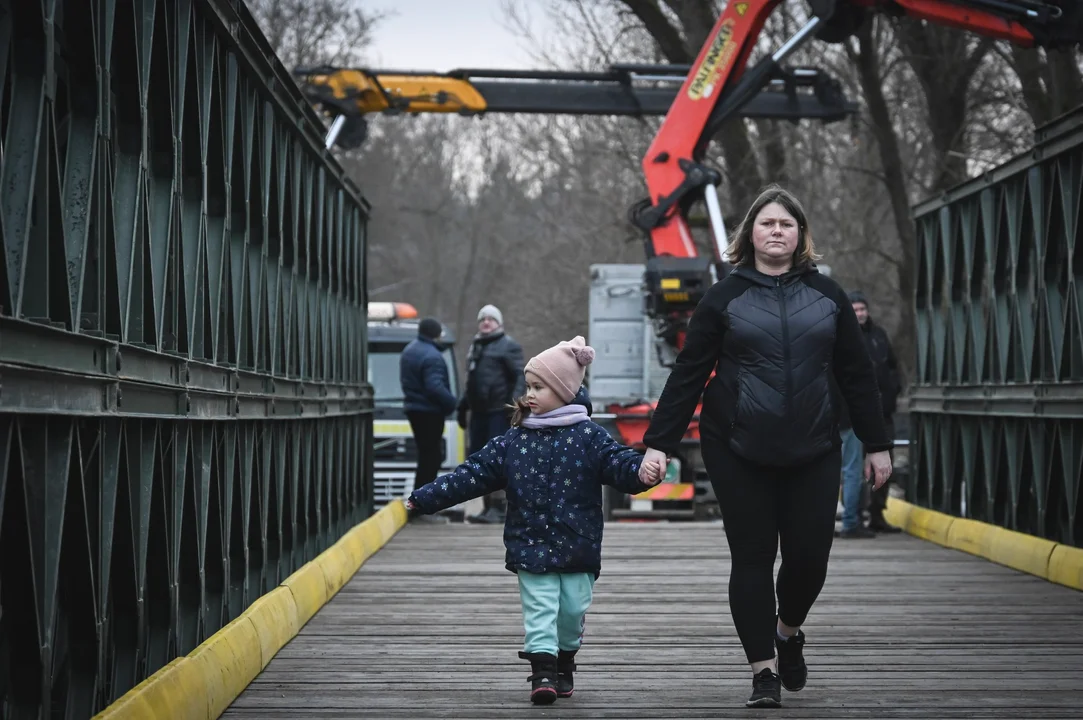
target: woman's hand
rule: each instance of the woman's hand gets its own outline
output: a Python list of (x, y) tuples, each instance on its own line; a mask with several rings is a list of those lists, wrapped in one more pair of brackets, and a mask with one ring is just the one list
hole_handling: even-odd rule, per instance
[(648, 448), (645, 453), (639, 472), (639, 479), (643, 484), (653, 486), (658, 484), (665, 476), (668, 463), (668, 459), (664, 452)]
[(888, 451), (882, 451), (867, 455), (865, 460), (864, 475), (866, 481), (873, 481), (873, 489), (879, 489), (890, 478), (892, 471), (892, 464), (890, 455)]

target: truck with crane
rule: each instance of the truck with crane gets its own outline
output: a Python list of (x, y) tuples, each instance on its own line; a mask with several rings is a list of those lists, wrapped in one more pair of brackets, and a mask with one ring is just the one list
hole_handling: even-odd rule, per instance
[[(326, 146), (355, 147), (365, 140), (365, 116), (371, 113), (515, 113), (665, 116), (641, 163), (648, 195), (629, 210), (629, 221), (644, 234), (645, 265), (630, 269), (641, 281), (628, 278), (629, 267), (596, 266), (595, 271), (633, 288), (653, 338), (653, 349), (644, 340), (641, 373), (643, 397), (633, 402), (606, 402), (602, 415), (611, 420), (616, 434), (625, 444), (641, 445), (662, 375), (650, 369), (649, 355), (656, 355), (662, 370), (678, 360), (689, 317), (708, 288), (729, 268), (726, 262), (727, 231), (718, 197), (721, 173), (704, 162), (707, 147), (725, 122), (734, 117), (838, 121), (858, 110), (844, 95), (838, 82), (816, 68), (793, 68), (783, 64), (796, 50), (814, 39), (834, 44), (848, 39), (872, 13), (902, 16), (968, 31), (1023, 47), (1074, 48), (1083, 40), (1083, 3), (1073, 0), (805, 0), (810, 12), (804, 25), (776, 50), (747, 66), (767, 19), (785, 0), (732, 0), (726, 4), (691, 66), (618, 64), (603, 72), (457, 70), (447, 73), (384, 71), (337, 67), (297, 68), (296, 72), (308, 100), (331, 117)], [(711, 493), (698, 458), (698, 424), (695, 418), (685, 437), (679, 471), (627, 508), (613, 508), (658, 517), (661, 510), (692, 518), (710, 514)], [(690, 210), (701, 201), (705, 207), (713, 242), (709, 256), (698, 253), (689, 218)], [(627, 353), (636, 339), (613, 343)], [(651, 509), (635, 510), (637, 501), (651, 500)]]

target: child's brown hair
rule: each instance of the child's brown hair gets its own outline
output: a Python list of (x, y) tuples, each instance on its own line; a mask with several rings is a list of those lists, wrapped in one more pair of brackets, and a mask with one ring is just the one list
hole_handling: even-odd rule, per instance
[(514, 400), (513, 404), (505, 406), (512, 411), (511, 422), (511, 427), (518, 427), (522, 425), (523, 420), (531, 414), (529, 406), (523, 396)]

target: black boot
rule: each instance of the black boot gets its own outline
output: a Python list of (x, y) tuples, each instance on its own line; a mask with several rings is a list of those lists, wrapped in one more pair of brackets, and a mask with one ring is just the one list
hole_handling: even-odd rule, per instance
[(573, 671), (577, 669), (574, 660), (577, 651), (570, 651), (560, 650), (558, 654), (557, 663), (558, 680), (557, 681), (557, 694), (559, 698), (567, 698), (572, 696), (574, 692), (574, 688)]
[(868, 529), (874, 533), (887, 534), (893, 534), (902, 532), (901, 528), (893, 526), (886, 521), (882, 514), (873, 514), (868, 525)]
[(533, 673), (528, 677), (532, 684), (530, 699), (532, 703), (542, 705), (552, 704), (557, 698), (557, 656), (545, 653), (533, 653), (519, 652), (520, 658), (530, 661)]

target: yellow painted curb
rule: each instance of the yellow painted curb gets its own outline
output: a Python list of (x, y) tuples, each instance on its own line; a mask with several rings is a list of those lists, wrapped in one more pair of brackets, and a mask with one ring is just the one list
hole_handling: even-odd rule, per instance
[(177, 658), (146, 679), (97, 715), (94, 720), (213, 720), (219, 717), (271, 660), (278, 651), (288, 643), (328, 600), (338, 592), (366, 560), (386, 544), (406, 524), (407, 514), (402, 501), (395, 500), (349, 531), (321, 555), (307, 563), (273, 590), (258, 599), (234, 620), (206, 640), (187, 656)]
[(947, 545), (951, 527), (955, 518), (951, 516), (924, 508), (915, 506), (911, 509), (907, 531), (921, 538), (943, 545)]
[(166, 718), (181, 720), (201, 720), (206, 717), (206, 705), (202, 695), (194, 698), (188, 696), (188, 690), (197, 671), (188, 657), (179, 657), (157, 671), (99, 714), (97, 718), (117, 719), (122, 718), (138, 718), (148, 720), (162, 720)]
[(302, 625), (299, 621), (297, 607), (294, 597), (288, 588), (279, 586), (256, 601), (248, 610), (249, 618), (260, 640), (261, 650), (261, 669), (265, 668), (273, 656), (298, 633)]
[(1054, 549), (1049, 560), (1049, 580), (1076, 589), (1083, 589), (1083, 549), (1058, 544)]
[(897, 501), (893, 502), (894, 498), (889, 498), (884, 514), (885, 519), (891, 524), (904, 530), (906, 530), (908, 526), (910, 514), (913, 507), (911, 504)]
[(969, 519), (956, 518), (949, 529), (947, 546), (978, 556), (986, 557), (989, 552), (993, 526)]
[(198, 671), (191, 679), (188, 695), (194, 698), (202, 697), (207, 718), (218, 718), (233, 700), (262, 671), (260, 638), (247, 614), (242, 614), (209, 638), (190, 654), (188, 662), (197, 665)]
[(996, 562), (1045, 579), (1049, 580), (1049, 559), (1057, 543), (1046, 539), (998, 527), (996, 532), (990, 532), (990, 545), (988, 557)]
[(1083, 549), (1067, 546), (1042, 538), (970, 519), (959, 518), (917, 506), (895, 498), (889, 498), (885, 517), (889, 522), (918, 537), (998, 563), (1077, 590), (1083, 590)]

